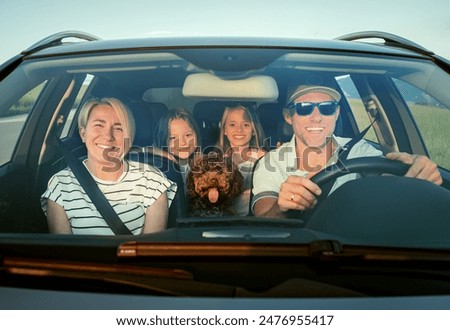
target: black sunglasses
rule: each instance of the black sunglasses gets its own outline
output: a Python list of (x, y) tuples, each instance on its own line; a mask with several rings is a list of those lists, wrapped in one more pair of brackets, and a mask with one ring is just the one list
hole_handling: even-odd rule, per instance
[(301, 116), (307, 116), (311, 114), (317, 106), (321, 115), (328, 116), (334, 115), (339, 105), (339, 103), (335, 101), (324, 101), (326, 102), (314, 103), (310, 102), (290, 103), (287, 107), (291, 109), (295, 109), (296, 113)]

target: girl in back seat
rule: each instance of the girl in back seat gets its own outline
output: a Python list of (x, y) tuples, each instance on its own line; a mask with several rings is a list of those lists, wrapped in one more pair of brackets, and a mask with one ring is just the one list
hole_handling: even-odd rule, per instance
[(237, 214), (244, 216), (248, 214), (253, 168), (256, 161), (268, 152), (264, 147), (264, 141), (265, 137), (261, 126), (257, 117), (252, 115), (249, 109), (241, 104), (233, 107), (227, 107), (224, 112), (221, 123), (221, 129), (218, 143), (218, 147), (224, 152), (227, 157), (231, 157), (235, 165), (237, 165), (244, 178), (244, 192), (236, 199), (234, 204)]
[(198, 128), (192, 115), (187, 111), (181, 108), (176, 108), (168, 111), (157, 123), (155, 132), (153, 153), (164, 156), (179, 164), (183, 180), (185, 187), (184, 191), (186, 192), (186, 178), (195, 158), (201, 156), (201, 139)]

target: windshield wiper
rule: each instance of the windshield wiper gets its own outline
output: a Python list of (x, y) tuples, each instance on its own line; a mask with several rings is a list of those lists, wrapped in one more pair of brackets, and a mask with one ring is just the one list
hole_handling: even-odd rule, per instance
[(373, 261), (377, 260), (384, 261), (450, 261), (450, 250), (397, 247), (388, 247), (353, 245), (344, 245), (335, 240), (319, 240), (301, 244), (259, 243), (244, 242), (230, 243), (223, 242), (185, 243), (172, 242), (168, 243), (154, 242), (142, 242), (132, 241), (120, 244), (116, 254), (119, 258), (142, 257), (277, 257), (281, 258), (304, 257), (325, 260), (355, 259)]
[(195, 279), (192, 273), (183, 270), (123, 265), (92, 264), (81, 262), (38, 260), (27, 258), (7, 258), (0, 270), (0, 285), (27, 288), (38, 288), (42, 290), (82, 291), (93, 292), (123, 293), (141, 295), (178, 296), (213, 297), (289, 297), (344, 296), (352, 297), (365, 295), (363, 293), (347, 288), (299, 277), (298, 273), (294, 278), (289, 273), (286, 278), (277, 276), (275, 283), (264, 281), (264, 286), (257, 291), (246, 283), (247, 276), (243, 276), (238, 282), (221, 283), (221, 277), (215, 277), (213, 282), (208, 282), (203, 279)]

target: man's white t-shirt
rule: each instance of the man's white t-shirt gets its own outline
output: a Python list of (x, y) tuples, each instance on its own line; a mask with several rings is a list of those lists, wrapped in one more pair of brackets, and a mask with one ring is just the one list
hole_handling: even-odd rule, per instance
[[(297, 162), (295, 134), (291, 140), (278, 148), (271, 151), (262, 158), (258, 163), (255, 170), (253, 178), (253, 188), (252, 211), (255, 204), (259, 199), (267, 197), (278, 198), (281, 185), (289, 176), (296, 175), (306, 177), (309, 173), (306, 171), (302, 171), (297, 168)], [(362, 157), (379, 157), (383, 155), (382, 152), (364, 140), (361, 140), (353, 146), (349, 152), (347, 159)], [(352, 138), (345, 138), (333, 136), (334, 141), (337, 145), (336, 151), (327, 166), (336, 163), (337, 159), (337, 152)], [(332, 192), (344, 183), (359, 177), (358, 173), (351, 173), (337, 178), (330, 192)]]

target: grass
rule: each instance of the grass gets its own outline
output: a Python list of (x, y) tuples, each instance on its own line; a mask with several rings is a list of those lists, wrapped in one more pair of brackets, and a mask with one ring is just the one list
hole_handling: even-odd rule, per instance
[(447, 169), (450, 169), (450, 111), (447, 109), (426, 105), (409, 104), (414, 117), (419, 128), (423, 139), (425, 142), (431, 158), (439, 165)]
[[(450, 110), (429, 105), (422, 105), (411, 103), (408, 104), (412, 112), (414, 118), (424, 140), (431, 159), (443, 168), (450, 169)], [(361, 101), (357, 99), (350, 99), (349, 102), (353, 111), (360, 130), (368, 126), (370, 122)], [(376, 136), (371, 128), (365, 138), (372, 141), (377, 141)]]
[(17, 115), (26, 114), (30, 112), (33, 106), (33, 105), (41, 91), (44, 85), (45, 84), (41, 84), (26, 94), (20, 99), (4, 114), (1, 115), (4, 116), (12, 116)]

